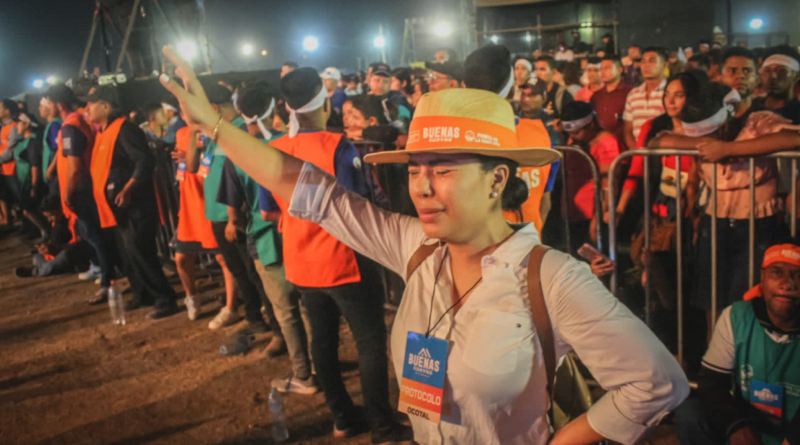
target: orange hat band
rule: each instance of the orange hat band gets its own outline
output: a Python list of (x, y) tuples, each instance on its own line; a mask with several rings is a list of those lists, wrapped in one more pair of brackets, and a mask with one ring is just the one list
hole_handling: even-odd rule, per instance
[(775, 263), (782, 262), (794, 265), (800, 267), (800, 247), (790, 244), (783, 244), (770, 247), (765, 253), (764, 259), (762, 263), (762, 268), (765, 268)]
[(410, 126), (406, 151), (459, 148), (470, 149), (513, 149), (518, 147), (516, 132), (503, 126), (482, 120), (469, 118), (444, 116), (422, 116), (413, 118)]

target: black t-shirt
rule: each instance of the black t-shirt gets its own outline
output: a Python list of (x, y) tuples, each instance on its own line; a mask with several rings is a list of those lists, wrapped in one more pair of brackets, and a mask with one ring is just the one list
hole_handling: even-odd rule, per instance
[(223, 166), (223, 170), (219, 186), (216, 200), (218, 202), (240, 210), (245, 203), (245, 193), (244, 188), (235, 166), (231, 160), (226, 157)]
[(29, 141), (25, 151), (20, 155), (24, 158), (26, 158), (31, 167), (42, 167), (43, 147), (42, 142), (40, 137), (34, 137)]
[[(795, 98), (785, 104), (784, 108), (772, 110), (770, 110), (792, 121), (792, 124), (796, 125), (800, 124), (800, 100)], [(764, 106), (765, 100), (764, 98), (757, 98), (753, 100), (751, 108), (759, 107), (759, 109), (763, 110), (767, 108)]]
[(763, 101), (753, 100), (750, 107), (743, 115), (733, 118), (727, 123), (726, 138), (728, 140), (733, 140), (737, 137), (744, 127), (748, 119), (753, 112), (765, 110)]
[(113, 203), (115, 197), (125, 186), (131, 178), (137, 178), (137, 183), (131, 193), (131, 206), (138, 207), (146, 206), (151, 208), (155, 198), (152, 178), (154, 167), (154, 157), (150, 150), (145, 134), (140, 128), (131, 122), (125, 121), (122, 125), (116, 140), (108, 177), (106, 184), (106, 196), (109, 204)]

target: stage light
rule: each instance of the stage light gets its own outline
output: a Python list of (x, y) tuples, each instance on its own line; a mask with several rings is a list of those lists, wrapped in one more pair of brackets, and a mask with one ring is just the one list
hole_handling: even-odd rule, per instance
[(497, 44), (499, 41), (499, 37), (496, 35), (492, 35), (490, 38), (490, 40), (493, 42), (491, 43)]
[(317, 38), (312, 36), (307, 36), (303, 41), (303, 46), (304, 50), (309, 51), (313, 51), (317, 50), (319, 46), (319, 42)]
[(265, 49), (266, 50), (262, 50), (261, 53), (262, 56), (266, 56), (268, 55), (268, 51)]
[(180, 42), (177, 46), (177, 50), (180, 55), (185, 59), (190, 61), (196, 57), (198, 53), (198, 49), (196, 44), (193, 41), (187, 40)]
[(384, 38), (382, 36), (378, 36), (377, 38), (376, 36), (373, 42), (375, 47), (378, 48), (384, 48), (385, 44), (386, 43)]
[(763, 24), (763, 20), (760, 18), (754, 18), (750, 20), (749, 24), (750, 28), (754, 30), (758, 30), (762, 28)]
[(57, 80), (55, 76), (50, 76), (46, 78), (46, 83), (49, 85), (53, 85), (57, 83)]
[(250, 44), (244, 44), (242, 47), (242, 51), (243, 55), (248, 56), (252, 55), (254, 50), (253, 46)]
[(449, 36), (452, 32), (452, 27), (450, 23), (446, 22), (437, 22), (434, 27), (434, 33), (440, 37), (444, 37)]
[(37, 89), (39, 89), (43, 87), (44, 85), (44, 80), (40, 79), (37, 79), (33, 81), (33, 87)]
[(525, 39), (527, 42), (531, 42), (533, 38), (531, 34), (529, 33), (525, 35)]

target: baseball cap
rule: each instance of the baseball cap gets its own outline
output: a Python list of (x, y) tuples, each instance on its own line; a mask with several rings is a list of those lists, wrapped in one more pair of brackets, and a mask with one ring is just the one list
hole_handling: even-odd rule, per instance
[(454, 79), (458, 82), (461, 82), (463, 79), (463, 66), (461, 62), (453, 61), (450, 60), (443, 63), (426, 62), (426, 68), (432, 71), (444, 74)]
[(94, 86), (89, 92), (87, 96), (87, 101), (92, 103), (102, 101), (111, 104), (113, 108), (119, 108), (120, 104), (119, 97), (116, 88), (110, 85), (105, 85), (101, 86)]
[(320, 78), (325, 79), (329, 79), (342, 80), (342, 75), (340, 71), (336, 68), (334, 67), (328, 67), (321, 73), (320, 74)]
[(375, 63), (370, 65), (372, 69), (372, 75), (378, 75), (384, 77), (391, 77), (391, 69), (389, 65), (384, 63)]

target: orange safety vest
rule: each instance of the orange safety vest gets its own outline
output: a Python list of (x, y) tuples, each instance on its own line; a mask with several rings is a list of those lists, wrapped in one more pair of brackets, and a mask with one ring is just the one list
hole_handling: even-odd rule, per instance
[[(68, 169), (68, 158), (64, 155), (64, 151), (62, 134), (65, 127), (69, 125), (76, 127), (86, 136), (88, 145), (82, 157), (83, 168), (88, 168), (91, 164), (93, 141), (94, 143), (94, 135), (91, 128), (82, 115), (78, 113), (72, 113), (66, 118), (58, 135), (57, 140), (58, 144), (57, 163), (57, 172), (62, 202), (62, 206), (65, 217), (72, 219), (76, 217), (66, 204), (67, 183)], [(84, 174), (89, 174), (88, 170), (81, 173)]]
[[(354, 251), (335, 238), (317, 224), (290, 216), (288, 212), (289, 203), (275, 196), (276, 201), (282, 212), (280, 228), (283, 234), (283, 251), (287, 280), (295, 285), (307, 287), (320, 288), (360, 282), (361, 278)], [(288, 154), (315, 165), (330, 174), (335, 175), (334, 159), (336, 149), (344, 135), (321, 131), (320, 132), (300, 133), (294, 139), (286, 135), (270, 142), (270, 145)]]
[(92, 154), (91, 167), (91, 172), (93, 183), (93, 194), (98, 210), (101, 226), (103, 228), (115, 227), (117, 224), (114, 214), (107, 200), (106, 189), (116, 143), (121, 128), (125, 121), (125, 118), (119, 118), (113, 122), (103, 131), (97, 134)]
[[(0, 130), (0, 153), (2, 153), (9, 149), (8, 144), (8, 138), (11, 131), (17, 123), (13, 121), (9, 124), (4, 126)], [(15, 175), (16, 171), (15, 167), (16, 163), (13, 159), (8, 162), (3, 164), (0, 168), (0, 172), (5, 176), (11, 176)]]
[[(542, 167), (520, 167), (516, 175), (524, 180), (529, 188), (529, 197), (521, 207), (522, 219), (517, 212), (505, 211), (504, 216), (508, 222), (515, 223), (532, 222), (541, 234), (543, 223), (540, 212), (540, 206), (545, 190), (551, 166), (547, 165)], [(548, 133), (542, 121), (538, 119), (526, 119), (520, 118), (516, 128), (520, 146), (527, 147), (551, 147), (551, 141)]]
[[(184, 242), (200, 242), (203, 248), (210, 249), (217, 249), (218, 245), (213, 233), (211, 221), (205, 219), (204, 179), (195, 173), (186, 172), (183, 180), (179, 182), (180, 186), (180, 205), (178, 217), (177, 240)], [(190, 127), (183, 127), (176, 132), (176, 146), (178, 150), (185, 150), (189, 143), (195, 143), (189, 140), (190, 132)]]

